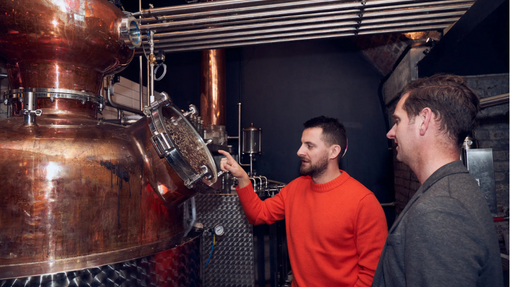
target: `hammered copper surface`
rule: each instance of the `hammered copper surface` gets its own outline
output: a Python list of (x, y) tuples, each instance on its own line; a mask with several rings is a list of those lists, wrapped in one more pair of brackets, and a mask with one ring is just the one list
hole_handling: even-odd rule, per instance
[(159, 158), (150, 141), (150, 134), (145, 117), (129, 128), (99, 122), (89, 117), (88, 107), (84, 105), (82, 112), (58, 113), (58, 104), (75, 101), (59, 99), (51, 105), (49, 101), (44, 104), (43, 115), (37, 118), (37, 126), (24, 127), (21, 116), (0, 121), (0, 182), (1, 189), (0, 204), (0, 278), (13, 275), (18, 277), (34, 275), (34, 268), (22, 268), (35, 263), (39, 266), (37, 270), (44, 273), (65, 271), (67, 267), (80, 268), (102, 265), (149, 255), (170, 248), (183, 231), (183, 215), (181, 203), (194, 194), (173, 171), (164, 159)]
[(201, 74), (201, 97), (200, 99), (201, 115), (204, 121), (204, 126), (206, 127), (210, 125), (226, 125), (226, 67), (225, 50), (220, 49), (202, 51)]
[(120, 39), (118, 32), (120, 20), (124, 15), (117, 7), (105, 0), (95, 0), (81, 1), (77, 0), (59, 1), (31, 0), (18, 0), (14, 1), (2, 1), (0, 7), (0, 55), (7, 60), (10, 89), (27, 88), (59, 88), (90, 92), (99, 95), (103, 75), (118, 72), (127, 66), (134, 54)]

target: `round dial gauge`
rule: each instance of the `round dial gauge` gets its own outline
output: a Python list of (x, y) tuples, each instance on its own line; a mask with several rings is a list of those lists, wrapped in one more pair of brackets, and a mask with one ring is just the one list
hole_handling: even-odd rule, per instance
[(221, 225), (216, 225), (215, 227), (214, 225), (213, 231), (216, 236), (223, 236), (225, 232), (224, 227)]

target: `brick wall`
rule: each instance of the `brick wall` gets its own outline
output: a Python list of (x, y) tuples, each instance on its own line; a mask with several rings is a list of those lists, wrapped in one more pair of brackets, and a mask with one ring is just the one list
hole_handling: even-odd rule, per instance
[[(509, 104), (507, 103), (482, 109), (478, 115), (474, 133), (475, 144), (480, 148), (491, 148), (493, 152), (494, 175), (496, 194), (498, 216), (509, 216)], [(472, 77), (466, 77), (469, 85), (472, 88), (478, 93), (481, 99), (507, 93), (509, 92), (509, 74), (501, 75), (488, 75)], [(496, 222), (496, 228), (500, 238), (500, 242), (506, 242), (506, 252), (508, 255), (508, 242), (509, 226), (508, 221)]]
[[(477, 117), (477, 123), (474, 132), (474, 138), (479, 148), (490, 148), (493, 150), (494, 172), (495, 170), (496, 196), (499, 215), (508, 215), (509, 185), (509, 103), (499, 105), (485, 108), (481, 110)], [(507, 93), (509, 92), (509, 79), (507, 73), (502, 75), (488, 75), (472, 77), (466, 77), (469, 86), (477, 92), (481, 99)]]
[(351, 39), (362, 52), (367, 59), (380, 71), (382, 75), (388, 75), (392, 70), (396, 62), (408, 45), (419, 39), (426, 39), (430, 38), (438, 41), (441, 35), (435, 31), (428, 31), (426, 32), (404, 33), (385, 34), (351, 37)]

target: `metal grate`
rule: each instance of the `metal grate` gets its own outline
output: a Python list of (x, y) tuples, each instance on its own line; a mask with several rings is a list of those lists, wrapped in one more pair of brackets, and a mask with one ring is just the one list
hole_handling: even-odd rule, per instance
[(217, 224), (221, 224), (225, 229), (225, 234), (221, 237), (215, 237), (216, 244), (214, 246), (212, 255), (208, 263), (207, 267), (203, 269), (203, 287), (254, 286), (255, 276), (254, 272), (253, 227), (247, 220), (237, 195), (200, 194), (195, 197), (196, 201), (197, 215), (197, 222), (203, 223), (205, 231), (202, 236), (202, 261), (204, 265), (207, 261), (210, 254), (212, 243), (212, 232), (209, 230)]

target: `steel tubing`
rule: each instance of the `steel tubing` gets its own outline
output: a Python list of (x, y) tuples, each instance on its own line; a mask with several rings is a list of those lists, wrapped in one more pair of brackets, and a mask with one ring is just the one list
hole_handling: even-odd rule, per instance
[[(170, 38), (174, 39), (182, 35), (212, 34), (217, 32), (259, 29), (270, 27), (282, 27), (306, 23), (312, 23), (337, 21), (346, 20), (356, 20), (360, 26), (364, 23), (374, 23), (378, 21), (383, 23), (387, 22), (391, 22), (399, 18), (403, 20), (417, 18), (432, 18), (458, 16), (462, 16), (469, 7), (464, 5), (463, 10), (458, 10), (458, 7), (450, 7), (439, 9), (433, 11), (429, 10), (406, 10), (401, 13), (405, 16), (391, 15), (396, 17), (388, 17), (388, 15), (395, 14), (386, 11), (378, 12), (366, 12), (364, 18), (360, 19), (358, 14), (354, 11), (350, 10), (351, 14), (343, 15), (323, 16), (307, 15), (307, 17), (299, 16), (299, 20), (286, 20), (292, 18), (297, 18), (296, 16), (292, 17), (282, 17), (284, 21), (279, 21), (281, 18), (276, 19), (272, 18), (268, 20), (273, 22), (263, 22), (259, 19), (255, 21), (251, 20), (247, 21), (239, 21), (235, 23), (229, 23), (225, 26), (220, 26), (210, 27), (206, 25), (194, 26), (193, 29), (181, 30), (185, 28), (173, 28), (174, 32), (158, 33), (156, 39), (160, 40), (159, 43), (163, 43), (165, 39)], [(454, 10), (449, 12), (442, 12), (445, 10)], [(417, 12), (423, 12), (423, 14), (417, 14)], [(339, 12), (333, 12), (336, 14)], [(250, 23), (257, 22), (254, 24)]]
[[(220, 1), (144, 10), (134, 15), (143, 15), (141, 30), (155, 30), (155, 48), (167, 52), (234, 47), (257, 44), (358, 35), (384, 33), (391, 31), (406, 32), (445, 28), (457, 21), (470, 7), (475, 2), (471, 0), (456, 0), (442, 1), (380, 0), (364, 2), (346, 2), (337, 0), (295, 1), (236, 0), (234, 1)], [(142, 54), (139, 49), (136, 54)]]
[[(359, 23), (353, 20), (349, 21), (324, 23), (338, 18), (335, 17), (326, 17), (319, 20), (309, 19), (299, 22), (299, 24), (308, 23), (312, 23), (314, 24), (293, 26), (277, 23), (271, 23), (272, 25), (263, 24), (257, 25), (250, 25), (252, 30), (243, 29), (238, 26), (236, 30), (243, 30), (241, 31), (226, 33), (213, 33), (220, 31), (233, 31), (230, 29), (224, 29), (225, 27), (200, 30), (202, 34), (208, 32), (213, 35), (188, 36), (186, 37), (170, 37), (155, 41), (156, 45), (162, 46), (162, 44), (209, 39), (218, 38), (228, 38), (242, 36), (292, 31), (307, 30), (322, 28), (330, 28), (346, 26), (355, 26)], [(403, 17), (393, 17), (385, 18), (385, 22), (393, 22), (413, 20), (417, 20), (427, 18), (436, 18), (440, 15), (434, 14), (428, 14), (426, 15), (414, 15)], [(461, 17), (464, 12), (452, 12), (450, 13), (441, 13), (441, 17), (449, 17), (456, 16), (455, 20)], [(367, 19), (362, 23), (367, 24), (378, 24), (379, 19)], [(277, 28), (258, 30), (253, 30), (256, 27), (266, 27), (269, 26), (279, 26)], [(293, 20), (291, 24), (296, 24)], [(185, 31), (189, 33), (194, 31)], [(431, 20), (435, 22), (439, 20)], [(178, 35), (177, 31), (174, 35)]]
[[(354, 20), (360, 17), (353, 15), (348, 15), (344, 16), (332, 16), (303, 19), (299, 21), (285, 21), (234, 26), (229, 26), (208, 28), (204, 29), (188, 30), (156, 34), (158, 40), (155, 40), (155, 43), (160, 44), (168, 42), (176, 42), (197, 39), (201, 36), (189, 36), (192, 35), (204, 35), (201, 37), (218, 37), (218, 35), (231, 36), (230, 34), (225, 33), (221, 34), (221, 32), (243, 31), (244, 35), (259, 33), (257, 29), (277, 26), (280, 31), (299, 29), (297, 28), (299, 27), (291, 25), (310, 23), (319, 23), (343, 20)], [(384, 18), (385, 22), (392, 22), (399, 19), (403, 20), (416, 19), (460, 16), (464, 15), (464, 11), (454, 11), (452, 12), (439, 13), (433, 14), (415, 15), (400, 17), (392, 17)], [(364, 19), (362, 23), (376, 23), (381, 20), (378, 18), (372, 18), (368, 19)], [(337, 25), (338, 22), (319, 24), (319, 26), (328, 25)], [(215, 35), (207, 36), (202, 34), (217, 34)], [(357, 24), (358, 24), (358, 21), (353, 21)], [(352, 23), (352, 21), (344, 23)], [(290, 28), (284, 26), (292, 26)]]
[[(218, 43), (223, 43), (243, 41), (275, 38), (294, 37), (306, 35), (316, 35), (340, 32), (352, 31), (353, 34), (357, 31), (374, 30), (382, 28), (389, 28), (402, 26), (407, 27), (411, 25), (427, 25), (446, 22), (447, 23), (452, 23), (458, 20), (460, 18), (447, 18), (449, 19), (429, 20), (412, 22), (385, 24), (366, 25), (358, 28), (354, 25), (346, 28), (335, 28), (318, 29), (303, 31), (294, 31), (299, 29), (292, 30), (292, 32), (283, 33), (263, 34), (264, 30), (260, 34), (253, 36), (244, 36), (232, 38), (208, 39), (204, 41), (197, 41), (174, 43), (167, 45), (160, 45), (159, 48), (162, 49), (192, 45), (208, 45)], [(326, 27), (330, 27), (332, 25), (326, 25)]]
[(246, 14), (236, 14), (219, 17), (204, 18), (170, 22), (159, 23), (153, 24), (146, 24), (141, 26), (141, 30), (146, 30), (163, 28), (178, 27), (188, 25), (192, 26), (198, 24), (202, 24), (217, 25), (222, 22), (227, 22), (235, 20), (254, 19), (262, 19), (266, 17), (306, 13), (315, 11), (321, 11), (336, 10), (342, 7), (342, 5), (329, 5), (325, 6), (317, 6), (310, 8), (306, 8), (283, 10), (279, 10), (267, 12), (254, 13)]
[[(183, 5), (160, 8), (150, 9), (141, 11), (142, 17), (154, 15), (153, 16), (182, 13), (196, 13), (205, 12), (208, 17), (218, 12), (210, 12), (213, 11), (223, 11), (222, 9), (236, 13), (243, 10), (236, 10), (243, 6), (248, 6), (251, 8), (256, 7), (268, 9), (282, 9), (283, 7), (308, 5), (313, 4), (318, 4), (336, 2), (342, 2), (338, 0), (325, 0), (303, 1), (285, 1), (263, 0), (231, 0), (229, 1), (217, 1), (188, 5)], [(345, 5), (354, 5), (359, 6), (360, 3), (354, 2), (347, 3), (343, 2)], [(395, 0), (398, 2), (409, 2), (409, 0)], [(137, 16), (141, 13), (134, 13), (133, 16)], [(373, 2), (379, 2), (378, 0)], [(389, 0), (384, 2), (390, 2)]]
[[(390, 5), (402, 3), (416, 3), (416, 1), (406, 0), (389, 0), (369, 1), (364, 4), (356, 1), (348, 2), (336, 0), (293, 1), (249, 0), (240, 1), (236, 0), (231, 1), (221, 1), (214, 3), (209, 2), (189, 5), (183, 5), (143, 10), (143, 11), (133, 14), (134, 16), (143, 15), (144, 19), (142, 23), (146, 21), (156, 21), (155, 17), (148, 18), (148, 16), (163, 16), (170, 20), (184, 19), (192, 17), (207, 17), (229, 13), (238, 13), (257, 10), (270, 9), (281, 10), (287, 7), (298, 7), (312, 5), (319, 5), (327, 3), (341, 2), (339, 8), (354, 7), (371, 7), (381, 5)], [(471, 0), (453, 0), (429, 2), (420, 3), (415, 5), (433, 5), (437, 3), (441, 4), (448, 3), (475, 2)]]
[(505, 93), (507, 94), (502, 94), (486, 98), (480, 99), (480, 107), (481, 109), (497, 105), (503, 104), (507, 104), (509, 101), (509, 93)]
[[(451, 24), (442, 24), (440, 25), (433, 25), (417, 27), (407, 27), (392, 29), (388, 29), (369, 31), (359, 31), (358, 33), (352, 32), (343, 32), (321, 35), (316, 35), (275, 39), (271, 39), (230, 43), (214, 44), (208, 44), (210, 45), (203, 44), (199, 45), (197, 44), (193, 46), (191, 45), (183, 47), (178, 47), (176, 48), (171, 45), (167, 48), (159, 48), (165, 52), (199, 51), (198, 50), (221, 48), (227, 48), (238, 47), (262, 44), (266, 44), (286, 42), (305, 40), (310, 40), (343, 37), (361, 35), (367, 35), (391, 33), (415, 32), (420, 31), (444, 29)], [(141, 51), (137, 51), (137, 53), (144, 53)]]
[[(194, 18), (204, 18), (222, 15), (229, 14), (240, 14), (248, 12), (252, 12), (262, 10), (272, 10), (271, 7), (273, 5), (260, 5), (262, 6), (246, 7), (235, 9), (218, 10), (199, 12), (195, 13), (181, 14), (175, 14), (169, 15), (159, 16), (148, 18), (144, 18), (141, 23), (145, 24), (152, 23), (160, 21), (173, 21)], [(349, 8), (344, 5), (340, 5), (336, 4), (335, 6), (338, 8)], [(356, 3), (350, 6), (356, 7), (360, 5)], [(280, 10), (284, 7), (280, 7), (279, 10)], [(315, 3), (308, 3), (311, 4), (317, 4)], [(291, 6), (296, 6), (295, 4)]]
[[(152, 24), (146, 24), (139, 27), (143, 30), (158, 29), (164, 29), (182, 27), (187, 25), (194, 26), (202, 24), (217, 25), (221, 25), (222, 22), (227, 22), (236, 20), (257, 19), (262, 20), (268, 17), (297, 14), (302, 14), (306, 13), (322, 11), (336, 10), (346, 6), (343, 4), (332, 4), (334, 5), (316, 6), (307, 8), (303, 8), (283, 10), (279, 10), (267, 12), (244, 14), (237, 14), (219, 17), (203, 18), (195, 19), (197, 18), (188, 18), (191, 20), (176, 21)], [(408, 13), (413, 13), (422, 11), (424, 12), (428, 12), (436, 10), (443, 10), (448, 8), (453, 9), (467, 9), (472, 5), (447, 5), (449, 6), (427, 7), (420, 9), (398, 10), (389, 10), (392, 14), (405, 12)], [(365, 7), (360, 4), (356, 4), (360, 9)], [(163, 19), (167, 21), (171, 19)], [(362, 17), (365, 17), (364, 12)], [(427, 5), (425, 2), (423, 5)], [(389, 13), (387, 10), (385, 13)]]
[[(231, 29), (236, 29), (237, 27), (257, 28), (257, 25), (262, 25), (259, 27), (264, 27), (264, 25), (275, 25), (277, 26), (281, 23), (288, 21), (299, 19), (305, 20), (306, 19), (316, 19), (322, 17), (326, 17), (330, 16), (333, 17), (347, 14), (359, 20), (359, 10), (355, 9), (350, 10), (321, 12), (304, 15), (290, 15), (267, 18), (259, 19), (253, 19), (233, 21), (212, 26), (207, 24), (195, 25), (183, 27), (173, 27), (161, 29), (158, 29), (159, 35), (155, 36), (155, 39), (165, 38), (169, 35), (171, 35), (176, 32), (188, 32), (192, 33), (195, 31), (205, 31), (208, 29), (212, 30), (220, 28)], [(250, 26), (254, 24), (254, 27)]]

